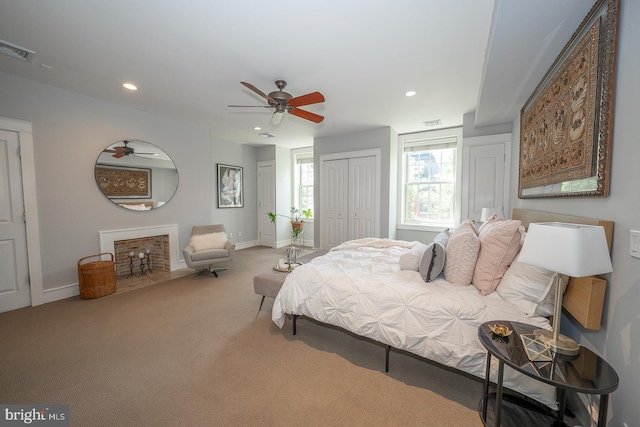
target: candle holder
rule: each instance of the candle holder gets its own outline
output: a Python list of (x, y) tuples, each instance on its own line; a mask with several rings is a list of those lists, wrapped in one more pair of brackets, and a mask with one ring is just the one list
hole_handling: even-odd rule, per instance
[(146, 259), (147, 271), (152, 273), (150, 257), (151, 253), (150, 250), (147, 249), (146, 254)]
[(134, 276), (133, 270), (134, 266), (133, 260), (134, 258), (134, 253), (132, 252), (131, 251), (128, 255), (128, 256), (130, 260), (129, 266), (130, 272), (126, 277), (127, 279), (133, 276)]
[(144, 253), (140, 253), (138, 256), (140, 260), (140, 266), (139, 264), (140, 272), (138, 276), (137, 274), (137, 277), (141, 277), (143, 275), (147, 275), (147, 273), (145, 271), (145, 255)]

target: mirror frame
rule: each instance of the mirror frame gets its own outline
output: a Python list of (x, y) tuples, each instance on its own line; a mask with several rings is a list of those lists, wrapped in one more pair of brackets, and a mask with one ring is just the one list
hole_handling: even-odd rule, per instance
[[(176, 165), (166, 152), (157, 146), (145, 141), (134, 139), (127, 139), (111, 143), (100, 152), (94, 165), (94, 176), (97, 187), (106, 199), (116, 206), (130, 212), (147, 212), (161, 208), (175, 196), (179, 183), (179, 175)], [(162, 190), (162, 184), (153, 179), (159, 180), (163, 170), (170, 170), (175, 171), (175, 187), (164, 192), (172, 194), (164, 200), (154, 200), (154, 192), (157, 196), (159, 190)], [(123, 190), (121, 194), (116, 194), (105, 192), (102, 183), (117, 180)], [(122, 147), (130, 143), (136, 147), (133, 152), (111, 159)], [(140, 145), (146, 148), (144, 153), (140, 151)], [(119, 159), (123, 159), (122, 164), (118, 164)], [(139, 154), (134, 153), (137, 149)]]

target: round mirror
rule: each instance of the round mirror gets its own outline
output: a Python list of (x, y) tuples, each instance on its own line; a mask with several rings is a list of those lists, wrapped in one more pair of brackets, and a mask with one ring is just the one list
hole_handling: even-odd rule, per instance
[(98, 187), (111, 202), (122, 208), (135, 211), (145, 211), (158, 208), (167, 203), (173, 196), (177, 189), (178, 183), (178, 174), (175, 165), (169, 156), (162, 150), (156, 146), (147, 142), (136, 140), (123, 140), (110, 145), (101, 152), (95, 164), (95, 177)]

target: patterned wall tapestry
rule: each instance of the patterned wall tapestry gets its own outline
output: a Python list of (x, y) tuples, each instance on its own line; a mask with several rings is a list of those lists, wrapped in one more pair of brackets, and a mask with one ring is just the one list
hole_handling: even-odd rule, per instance
[(528, 188), (593, 176), (597, 151), (596, 124), (597, 108), (600, 20), (597, 20), (577, 44), (573, 50), (547, 83), (543, 86), (535, 100), (521, 112), (520, 179), (520, 188)]
[(96, 181), (103, 192), (107, 197), (142, 198), (151, 198), (151, 193), (150, 177), (151, 171), (147, 169), (136, 169), (105, 167), (95, 167), (95, 174)]

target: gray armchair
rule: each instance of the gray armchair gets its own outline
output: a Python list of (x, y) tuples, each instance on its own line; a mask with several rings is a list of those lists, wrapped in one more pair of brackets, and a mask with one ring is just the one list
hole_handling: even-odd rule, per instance
[[(218, 278), (218, 272), (228, 268), (215, 268), (215, 266), (228, 262), (232, 262), (235, 254), (235, 244), (228, 239), (224, 248), (208, 248), (196, 250), (190, 244), (183, 249), (183, 253), (185, 261), (188, 267), (194, 269), (199, 274), (207, 270), (212, 274)], [(220, 224), (213, 225), (193, 226), (191, 236), (222, 232), (226, 233), (224, 225)]]

